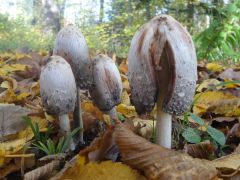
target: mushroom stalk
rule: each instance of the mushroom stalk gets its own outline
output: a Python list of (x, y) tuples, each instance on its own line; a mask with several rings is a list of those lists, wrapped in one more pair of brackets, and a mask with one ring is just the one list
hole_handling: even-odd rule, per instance
[(60, 115), (59, 118), (59, 125), (62, 130), (65, 130), (63, 131), (69, 133), (70, 131), (70, 123), (69, 119), (68, 114), (62, 114), (64, 115)]
[(171, 148), (171, 140), (172, 122), (172, 115), (164, 112), (163, 113), (162, 108), (159, 103), (158, 105), (157, 103), (157, 112), (156, 129), (156, 144), (160, 145), (166, 148)]
[(110, 117), (111, 123), (113, 126), (115, 123), (115, 121), (113, 121), (118, 119), (117, 112), (115, 107), (112, 108), (112, 109), (107, 112)]
[[(62, 114), (64, 115), (60, 115), (59, 118), (59, 124), (60, 128), (64, 131), (65, 134), (66, 132), (66, 135), (69, 135), (71, 131), (70, 123), (69, 119), (68, 114)], [(74, 144), (73, 139), (71, 139), (69, 147), (71, 151), (75, 150), (76, 145)]]
[(80, 131), (79, 131), (77, 140), (82, 143), (84, 144), (85, 143), (83, 137), (83, 129), (84, 131), (83, 124), (82, 113), (81, 104), (80, 89), (81, 88), (77, 88), (77, 98), (76, 105), (74, 111), (74, 128), (80, 127)]

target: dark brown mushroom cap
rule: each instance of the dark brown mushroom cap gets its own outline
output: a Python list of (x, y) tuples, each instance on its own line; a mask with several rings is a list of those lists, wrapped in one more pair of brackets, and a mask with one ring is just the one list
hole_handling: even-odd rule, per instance
[(134, 36), (131, 45), (128, 57), (129, 63), (129, 72), (128, 72), (131, 91), (131, 99), (138, 113), (142, 113), (147, 111), (151, 111), (158, 97), (160, 97), (160, 101), (162, 104), (162, 110), (167, 113), (174, 114), (181, 114), (188, 109), (192, 101), (194, 95), (197, 77), (197, 61), (194, 44), (193, 43), (191, 37), (187, 31), (182, 27), (180, 23), (170, 16), (166, 15), (161, 15), (154, 18), (140, 28), (140, 29)]
[(51, 114), (57, 115), (61, 115), (65, 114), (74, 110), (76, 99), (76, 85), (74, 76), (72, 70), (70, 66), (66, 60), (59, 56), (51, 56), (49, 61), (42, 69), (40, 77), (40, 92), (43, 105), (48, 113)]
[(66, 59), (71, 66), (75, 77), (76, 78), (77, 86), (81, 88), (86, 89), (90, 86), (91, 86), (92, 81), (91, 74), (91, 63), (89, 55), (89, 50), (85, 39), (83, 35), (78, 29), (78, 28), (73, 25), (68, 25), (61, 29), (57, 35), (54, 46), (53, 53), (54, 55), (58, 55)]
[(121, 102), (122, 84), (121, 77), (118, 69), (113, 61), (108, 57), (104, 55), (99, 55), (94, 58), (92, 66), (93, 78), (93, 85), (90, 89), (90, 94), (94, 102), (100, 110), (104, 111), (108, 111)]

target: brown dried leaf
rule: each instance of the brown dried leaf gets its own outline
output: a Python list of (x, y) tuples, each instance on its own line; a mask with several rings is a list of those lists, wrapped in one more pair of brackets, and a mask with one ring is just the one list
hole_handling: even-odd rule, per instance
[(24, 180), (36, 180), (47, 176), (51, 175), (51, 174), (54, 170), (58, 169), (60, 165), (60, 161), (58, 160), (53, 160), (53, 161), (49, 163), (44, 165), (45, 166), (40, 167), (29, 172), (24, 175)]
[(210, 104), (208, 108), (207, 107), (206, 112), (212, 112), (216, 114), (219, 114), (224, 115), (230, 117), (235, 116), (233, 117), (237, 117), (240, 116), (240, 98), (231, 98), (233, 99), (229, 99), (219, 100), (214, 102)]
[(222, 157), (214, 160), (212, 162), (215, 167), (219, 170), (220, 170), (222, 174), (228, 174), (238, 171), (239, 173), (240, 169), (240, 153), (232, 153), (232, 154), (225, 156)]
[(22, 116), (27, 115), (30, 111), (29, 109), (21, 107), (22, 106), (17, 106), (13, 104), (0, 104), (0, 140), (5, 136), (17, 133), (18, 132), (26, 127), (26, 123), (25, 122), (22, 118)]
[(231, 68), (229, 68), (227, 69), (220, 74), (219, 77), (223, 79), (236, 80), (240, 80), (240, 71), (239, 70), (235, 70)]
[(144, 137), (146, 139), (150, 140), (151, 137), (153, 132), (154, 126), (153, 120), (145, 120), (138, 118), (134, 118), (133, 121), (135, 129), (134, 132), (142, 137)]
[(209, 159), (211, 155), (214, 155), (215, 148), (214, 147), (209, 141), (204, 141), (206, 142), (202, 142), (197, 144), (186, 144), (184, 147), (184, 151), (190, 155), (191, 156), (195, 158), (205, 159)]
[[(86, 156), (91, 161), (100, 161), (105, 159), (109, 159), (109, 156), (114, 162), (117, 158), (118, 154), (118, 150), (116, 149), (116, 145), (113, 138), (113, 129), (111, 128), (109, 128), (103, 135), (99, 137), (94, 139), (94, 140), (90, 145), (90, 146), (79, 152), (81, 153), (78, 153), (82, 156)], [(116, 152), (114, 153), (116, 154), (111, 154), (112, 151), (113, 153)], [(114, 151), (114, 152), (112, 150), (116, 150)]]
[(205, 160), (195, 159), (185, 154), (180, 153), (175, 151), (158, 146), (149, 142), (143, 138), (136, 135), (131, 131), (125, 127), (122, 123), (116, 123), (115, 134), (115, 140), (120, 150), (122, 157), (123, 162), (129, 165), (134, 168), (142, 170), (148, 179), (160, 179), (164, 180), (181, 179), (185, 179), (204, 180), (212, 179), (217, 176), (217, 171), (210, 161)]

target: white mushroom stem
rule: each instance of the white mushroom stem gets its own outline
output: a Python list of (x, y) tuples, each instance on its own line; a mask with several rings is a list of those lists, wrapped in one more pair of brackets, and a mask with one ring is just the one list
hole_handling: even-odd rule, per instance
[(171, 150), (171, 142), (172, 124), (172, 115), (169, 114), (162, 111), (162, 107), (158, 102), (157, 107), (157, 112), (156, 129), (156, 144), (160, 145), (166, 148), (170, 148)]
[[(69, 119), (68, 114), (62, 114), (64, 115), (60, 115), (59, 118), (59, 125), (62, 131), (63, 130), (65, 134), (65, 136), (69, 134), (71, 131), (70, 123)], [(75, 145), (73, 141), (73, 138), (70, 143), (70, 147), (68, 147), (72, 150), (75, 150)]]
[(110, 117), (111, 121), (111, 124), (114, 125), (115, 124), (114, 121), (115, 120), (119, 119), (118, 118), (117, 112), (115, 107), (114, 107), (109, 111), (107, 112)]
[(63, 130), (65, 132), (69, 133), (71, 131), (70, 127), (70, 123), (69, 119), (68, 114), (62, 114), (64, 115), (60, 115), (59, 118), (59, 125), (62, 131)]
[(81, 104), (80, 89), (81, 88), (77, 88), (77, 99), (75, 108), (74, 113), (74, 122), (75, 120), (74, 126), (75, 128), (80, 127), (80, 130), (78, 134), (78, 138), (77, 140), (82, 143), (84, 143), (83, 134), (83, 129), (84, 131), (83, 124), (82, 113)]

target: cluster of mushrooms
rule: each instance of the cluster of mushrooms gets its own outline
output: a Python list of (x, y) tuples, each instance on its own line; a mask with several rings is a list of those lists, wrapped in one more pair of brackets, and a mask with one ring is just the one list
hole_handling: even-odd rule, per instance
[[(135, 107), (138, 113), (150, 112), (157, 103), (157, 122), (156, 127), (157, 137), (157, 144), (171, 149), (171, 131), (172, 115), (179, 115), (185, 112), (191, 104), (195, 89), (197, 77), (197, 60), (194, 46), (191, 37), (185, 29), (174, 19), (167, 15), (161, 15), (154, 18), (144, 25), (137, 31), (132, 40), (128, 56), (129, 68), (128, 76), (131, 90), (131, 101)], [(101, 110), (108, 113), (113, 121), (117, 119), (115, 106), (121, 102), (122, 84), (121, 77), (117, 67), (110, 57), (101, 54), (90, 60), (88, 47), (83, 35), (74, 25), (68, 25), (59, 32), (56, 38), (54, 46), (53, 54), (43, 68), (40, 77), (40, 89), (42, 101), (46, 111), (50, 114), (58, 115), (60, 128), (67, 134), (71, 131), (70, 124), (68, 117), (68, 112), (74, 112), (75, 117), (77, 117), (76, 125), (83, 129), (80, 98), (80, 89), (88, 89), (95, 105)], [(82, 130), (79, 135), (79, 141), (83, 142)], [(74, 143), (72, 142), (70, 149), (74, 149)]]

